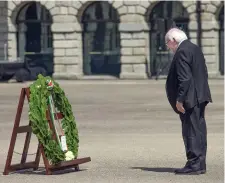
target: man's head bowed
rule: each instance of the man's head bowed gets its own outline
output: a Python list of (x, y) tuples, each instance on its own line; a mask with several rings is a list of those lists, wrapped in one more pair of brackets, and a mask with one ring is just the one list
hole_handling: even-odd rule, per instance
[(177, 28), (173, 28), (171, 29), (166, 33), (165, 38), (166, 43), (167, 47), (173, 51), (174, 52), (175, 52), (180, 42), (184, 41), (184, 40), (188, 39), (187, 36), (184, 31), (181, 30)]

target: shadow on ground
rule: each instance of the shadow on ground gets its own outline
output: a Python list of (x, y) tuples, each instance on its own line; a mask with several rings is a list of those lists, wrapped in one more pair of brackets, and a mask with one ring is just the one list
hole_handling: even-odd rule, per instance
[(174, 172), (176, 168), (161, 167), (131, 167), (131, 169), (139, 169), (143, 171), (159, 172), (161, 172), (174, 173)]
[[(39, 168), (39, 169), (34, 171), (31, 169), (24, 170), (18, 171), (16, 171), (9, 174), (28, 174), (29, 176), (29, 174), (33, 175), (31, 174), (36, 175), (46, 175), (46, 171), (45, 168)], [(86, 171), (86, 169), (81, 169), (78, 171), (77, 171), (72, 168), (70, 169), (69, 169), (54, 171), (53, 170), (52, 175), (59, 175), (67, 173), (72, 173), (77, 172), (77, 173), (82, 171)]]

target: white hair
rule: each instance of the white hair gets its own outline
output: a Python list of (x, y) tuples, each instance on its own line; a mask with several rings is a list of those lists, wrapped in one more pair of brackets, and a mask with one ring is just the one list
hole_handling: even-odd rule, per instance
[(166, 41), (171, 41), (175, 40), (178, 44), (179, 43), (184, 40), (187, 40), (188, 39), (186, 33), (181, 30), (177, 28), (173, 28), (171, 29), (166, 33), (165, 38)]

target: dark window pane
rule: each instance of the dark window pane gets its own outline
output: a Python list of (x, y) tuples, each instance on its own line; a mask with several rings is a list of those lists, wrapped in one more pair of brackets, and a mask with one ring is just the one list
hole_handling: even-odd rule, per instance
[(53, 44), (51, 28), (52, 20), (50, 13), (47, 9), (38, 2), (28, 2), (19, 12), (16, 19), (17, 27), (17, 49), (18, 56), (23, 60), (29, 60), (29, 64), (33, 66), (39, 66), (44, 67), (47, 71), (48, 75), (51, 75), (53, 72), (53, 50), (52, 48)]
[(173, 27), (178, 27), (184, 31), (185, 31), (188, 37), (188, 14), (187, 12), (180, 2), (172, 1), (162, 1), (157, 4), (156, 4), (151, 13), (149, 19), (151, 27), (150, 34), (151, 41), (150, 45), (151, 65), (151, 74), (153, 75), (157, 75), (160, 71), (162, 75), (167, 75), (168, 70), (170, 62), (172, 58), (172, 56), (167, 49), (166, 45), (165, 44), (165, 35), (168, 30)]
[(83, 65), (84, 73), (88, 75), (93, 74), (102, 74), (119, 75), (120, 71), (120, 38), (118, 29), (119, 17), (117, 12), (108, 2), (100, 1), (96, 2), (93, 2), (85, 11), (82, 18), (83, 28), (84, 26), (83, 39), (83, 47), (84, 63)]

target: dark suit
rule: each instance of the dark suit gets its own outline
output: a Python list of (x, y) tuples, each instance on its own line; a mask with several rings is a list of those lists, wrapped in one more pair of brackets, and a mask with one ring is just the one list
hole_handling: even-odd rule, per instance
[[(188, 164), (191, 164), (193, 169), (205, 168), (205, 161), (207, 145), (207, 133), (206, 124), (204, 116), (205, 107), (208, 102), (212, 102), (211, 95), (208, 83), (208, 75), (204, 57), (202, 52), (200, 48), (194, 44), (187, 40), (184, 40), (179, 46), (175, 54), (172, 62), (170, 68), (166, 83), (166, 90), (168, 99), (174, 111), (179, 114), (182, 124), (182, 133), (186, 151), (186, 155), (188, 160)], [(185, 110), (185, 114), (180, 113), (176, 108), (176, 101), (182, 102)]]

